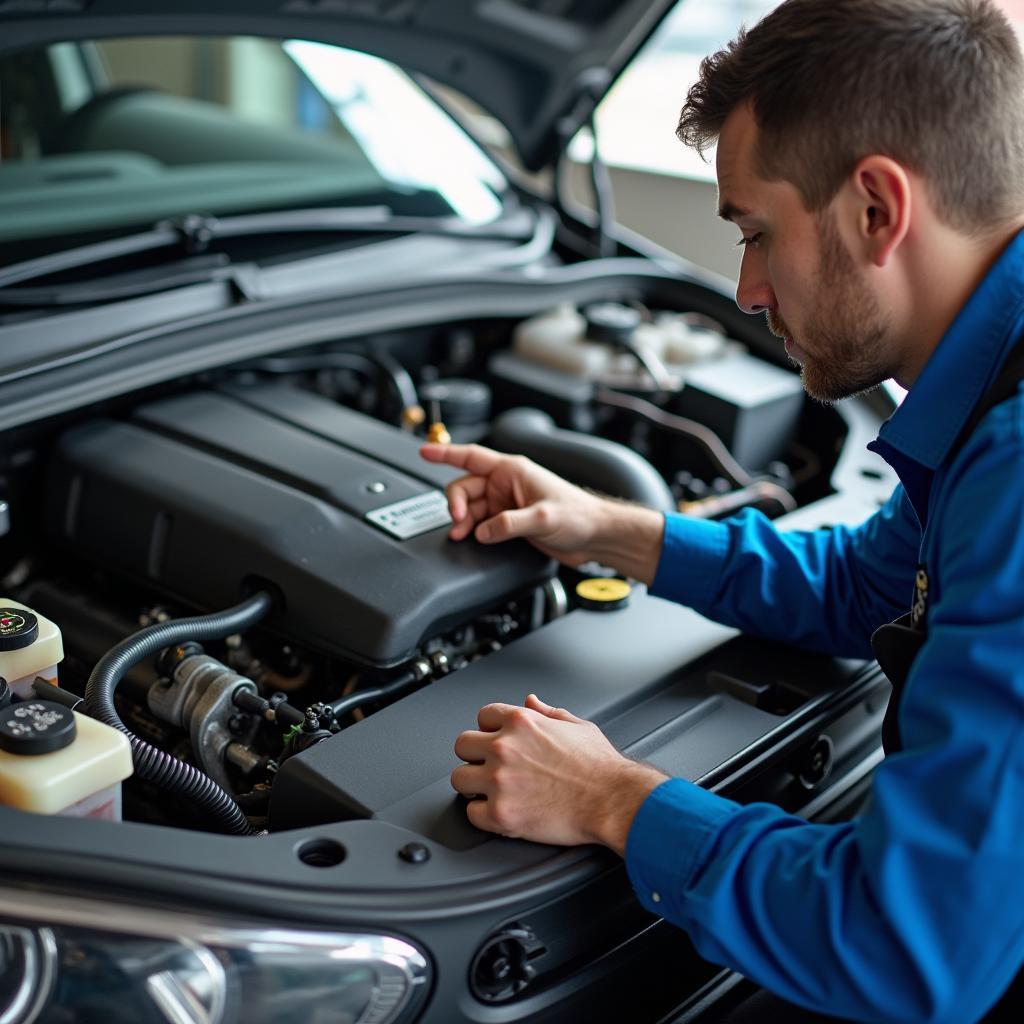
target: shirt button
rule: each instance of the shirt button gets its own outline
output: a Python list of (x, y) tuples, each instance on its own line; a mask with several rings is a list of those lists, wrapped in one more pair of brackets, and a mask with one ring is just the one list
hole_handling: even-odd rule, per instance
[(651, 895), (652, 901), (656, 903), (661, 903), (661, 894), (655, 890)]

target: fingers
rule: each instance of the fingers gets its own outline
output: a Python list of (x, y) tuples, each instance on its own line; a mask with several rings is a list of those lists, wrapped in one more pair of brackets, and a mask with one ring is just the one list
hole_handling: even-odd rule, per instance
[(453, 540), (461, 540), (471, 532), (476, 523), (485, 516), (487, 506), (485, 496), (487, 488), (487, 478), (479, 476), (464, 476), (450, 483), (446, 488), (449, 510), (454, 524), (448, 533)]
[(478, 722), (480, 730), (487, 732), (493, 732), (499, 730), (505, 723), (511, 713), (519, 713), (521, 709), (513, 705), (494, 703), (481, 708), (478, 714)]
[(549, 718), (570, 722), (581, 723), (585, 721), (572, 714), (567, 710), (563, 708), (556, 708), (547, 704), (534, 694), (530, 693), (526, 698), (525, 705), (528, 709), (536, 711), (544, 715)]
[(488, 747), (493, 736), (492, 732), (468, 730), (460, 734), (456, 740), (454, 747), (455, 754), (462, 760), (467, 762), (480, 763), (486, 759)]
[(430, 462), (447, 464), (461, 468), (474, 475), (487, 476), (492, 472), (508, 457), (480, 445), (446, 444), (426, 444), (420, 447), (421, 457)]
[(587, 720), (579, 718), (563, 708), (551, 707), (531, 692), (526, 699), (524, 707), (500, 703), (487, 705), (478, 712), (479, 731), (467, 731), (461, 734), (456, 742), (456, 753), (465, 760), (483, 760), (486, 756), (493, 738), (492, 734), (511, 724), (527, 724), (528, 712), (536, 712), (548, 718), (581, 724), (588, 724)]
[(478, 714), (478, 722), (481, 733), (466, 733), (462, 735), (481, 736), (489, 744), (493, 738), (490, 734), (510, 726), (514, 727), (528, 725), (534, 721), (530, 712), (539, 712), (547, 717), (587, 724), (585, 720), (578, 718), (564, 709), (551, 707), (531, 693), (525, 703), (525, 707), (500, 703), (494, 703), (481, 708)]
[(449, 504), (449, 509), (453, 519), (457, 523), (466, 516), (470, 502), (485, 495), (487, 483), (484, 477), (462, 476), (446, 486), (445, 491)]
[(545, 500), (524, 508), (506, 510), (478, 525), (475, 530), (475, 537), (482, 543), (497, 543), (518, 537), (526, 538), (544, 535), (551, 530), (551, 506)]
[(471, 800), (466, 809), (468, 818), (471, 824), (482, 830), (512, 837), (511, 833), (501, 828), (493, 817), (492, 806), (489, 800), (485, 799)]
[(482, 766), (474, 765), (463, 765), (454, 769), (450, 778), (452, 787), (463, 796), (474, 797), (487, 794), (490, 784), (485, 770)]
[[(529, 505), (525, 494), (524, 481), (529, 470), (529, 462), (518, 456), (504, 455), (478, 445), (446, 445), (428, 444), (421, 447), (421, 455), (428, 461), (449, 464), (467, 470), (467, 474), (446, 486), (446, 493), (453, 522), (448, 534), (452, 540), (462, 540), (472, 532), (478, 541), (489, 544), (520, 537), (531, 538), (544, 536), (552, 531), (553, 504), (549, 501), (540, 501)], [(489, 504), (493, 508), (494, 494), (487, 498), (493, 482), (492, 477), (502, 466), (511, 471), (502, 478), (506, 487), (511, 486), (511, 494), (500, 503), (523, 507), (510, 507), (488, 519)]]

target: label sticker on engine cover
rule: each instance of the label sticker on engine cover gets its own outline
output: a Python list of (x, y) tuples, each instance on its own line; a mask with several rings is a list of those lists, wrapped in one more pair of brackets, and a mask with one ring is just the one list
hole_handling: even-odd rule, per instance
[(366, 513), (365, 518), (398, 539), (405, 540), (444, 526), (449, 526), (452, 522), (446, 497), (441, 491), (433, 491), (400, 501), (379, 508)]

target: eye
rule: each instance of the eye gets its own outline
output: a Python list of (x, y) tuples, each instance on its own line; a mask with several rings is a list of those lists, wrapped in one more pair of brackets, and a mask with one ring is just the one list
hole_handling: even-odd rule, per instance
[(749, 237), (743, 237), (737, 242), (737, 246), (747, 247), (756, 246), (760, 241), (763, 233), (759, 232)]

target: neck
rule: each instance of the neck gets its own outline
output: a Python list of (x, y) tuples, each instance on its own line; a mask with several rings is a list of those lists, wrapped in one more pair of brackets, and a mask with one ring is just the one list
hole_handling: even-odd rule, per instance
[[(908, 323), (904, 360), (894, 377), (903, 388), (911, 388), (952, 323), (1009, 244), (1024, 227), (1024, 216), (998, 231), (978, 239), (969, 238), (943, 226), (935, 226), (921, 238), (912, 274), (913, 282), (910, 290), (912, 323)], [(935, 259), (935, 253), (941, 253), (941, 258)]]

